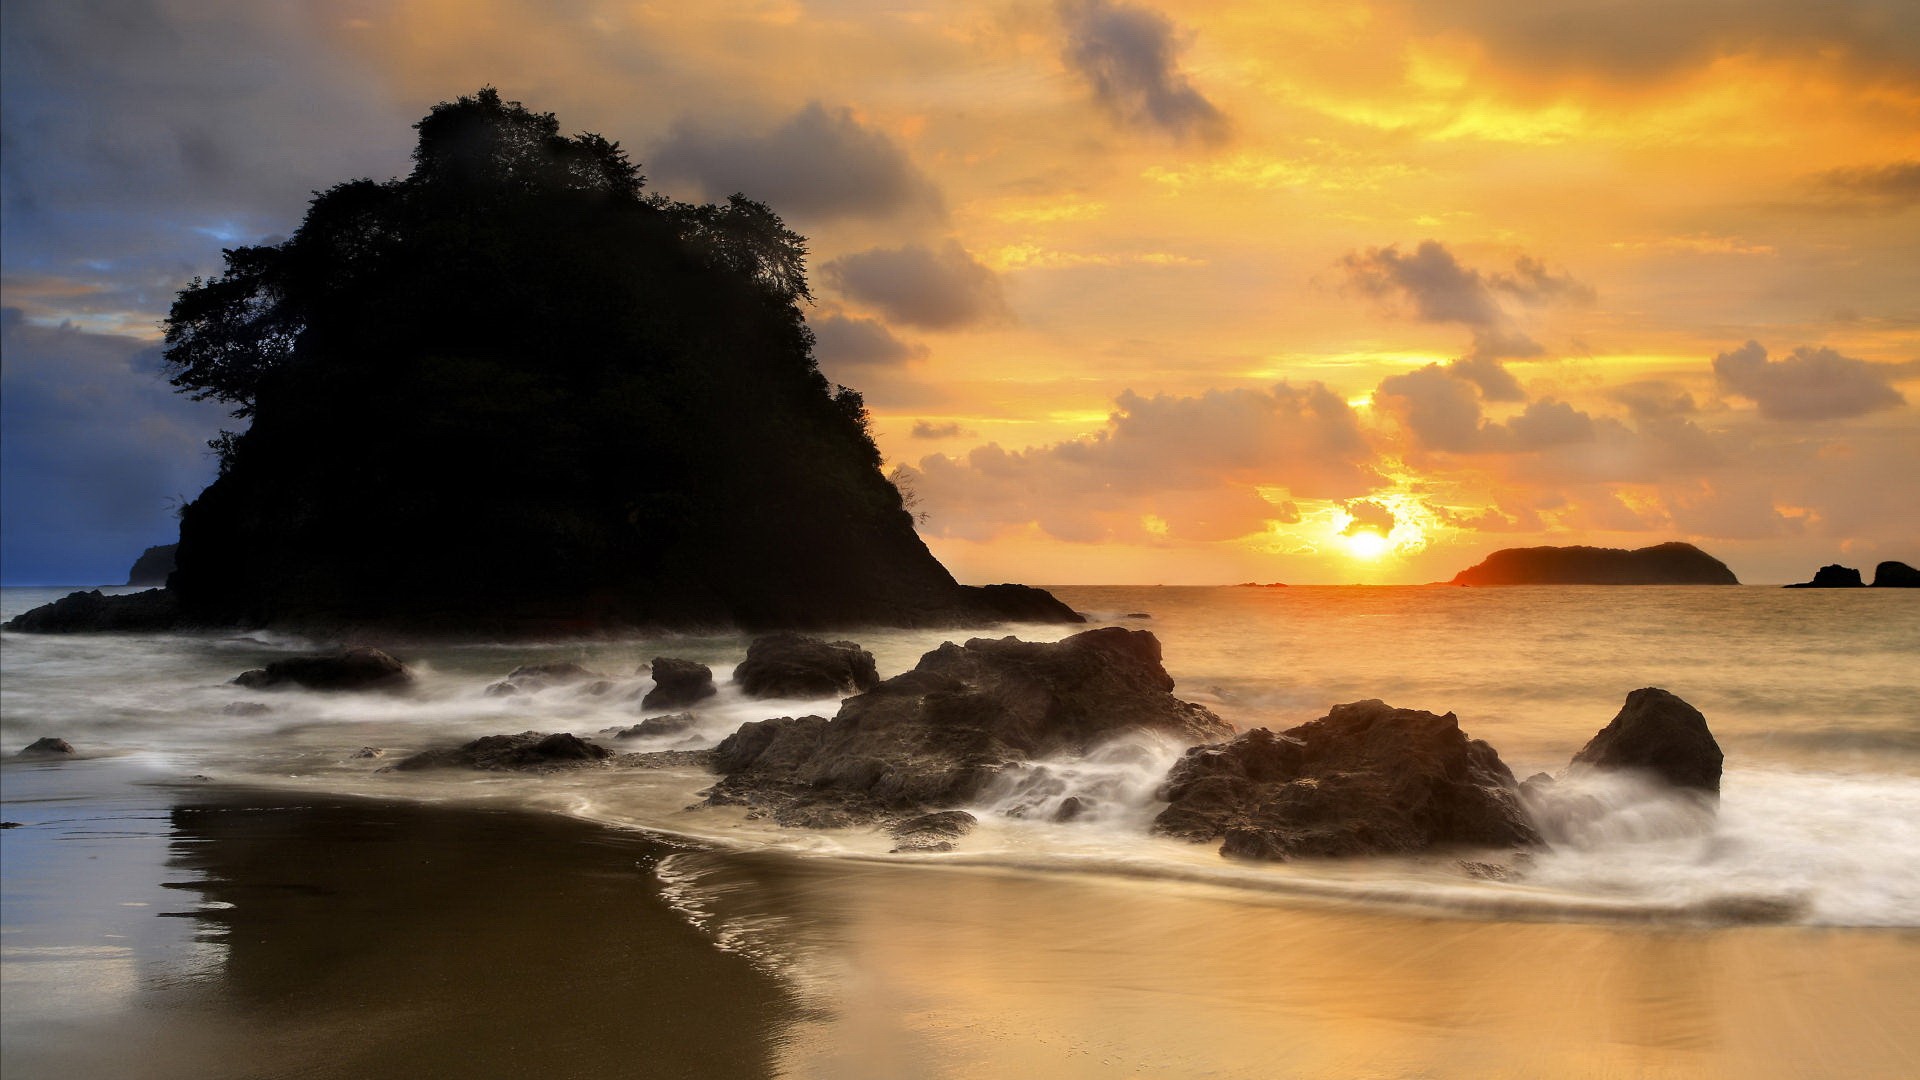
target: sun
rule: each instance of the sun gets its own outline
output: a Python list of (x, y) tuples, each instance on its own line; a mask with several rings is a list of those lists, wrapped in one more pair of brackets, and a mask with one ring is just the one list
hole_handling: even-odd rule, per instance
[(1377, 559), (1392, 549), (1392, 544), (1387, 537), (1378, 532), (1369, 529), (1342, 536), (1341, 540), (1352, 557), (1368, 560)]

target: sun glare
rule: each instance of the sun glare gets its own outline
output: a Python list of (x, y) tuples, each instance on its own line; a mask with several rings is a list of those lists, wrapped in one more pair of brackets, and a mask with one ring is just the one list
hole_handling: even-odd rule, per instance
[(1374, 531), (1362, 531), (1340, 537), (1351, 556), (1369, 560), (1378, 558), (1390, 550), (1392, 545), (1386, 536)]

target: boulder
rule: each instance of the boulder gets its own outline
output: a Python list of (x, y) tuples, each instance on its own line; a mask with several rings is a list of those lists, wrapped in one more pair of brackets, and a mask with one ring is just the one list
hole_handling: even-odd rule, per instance
[(619, 739), (629, 739), (679, 734), (689, 731), (695, 724), (695, 717), (689, 713), (679, 713), (648, 718), (624, 729), (616, 729), (615, 737)]
[(251, 689), (263, 689), (292, 685), (318, 690), (337, 691), (397, 691), (413, 685), (413, 675), (399, 660), (379, 649), (358, 647), (321, 655), (288, 658), (270, 663), (265, 668), (242, 672), (231, 683)]
[(424, 751), (397, 762), (391, 769), (409, 771), (429, 768), (460, 767), (499, 771), (516, 770), (547, 770), (585, 765), (612, 757), (612, 751), (567, 733), (547, 734), (528, 730), (519, 734), (486, 736), (452, 749)]
[(947, 643), (924, 655), (915, 668), (843, 703), (835, 718), (782, 718), (743, 725), (716, 750), (716, 768), (729, 775), (711, 792), (712, 801), (774, 806), (777, 818), (796, 797), (811, 805), (836, 799), (857, 814), (913, 814), (965, 804), (993, 777), (1012, 764), (1060, 752), (1082, 752), (1124, 731), (1146, 728), (1189, 740), (1216, 740), (1229, 736), (1232, 729), (1203, 707), (1176, 699), (1161, 660), (1160, 644), (1149, 631), (1107, 628), (1082, 633), (1055, 643), (1030, 643), (1013, 638)]
[(1575, 755), (1570, 764), (1570, 772), (1585, 769), (1608, 770), (1630, 769), (1652, 774), (1677, 787), (1718, 795), (1724, 756), (1700, 712), (1679, 697), (1661, 688), (1642, 688), (1629, 693), (1620, 712)]
[(25, 758), (48, 758), (74, 756), (78, 751), (64, 739), (52, 737), (42, 737), (19, 751), (17, 756)]
[(1539, 836), (1522, 807), (1511, 772), (1487, 743), (1466, 738), (1454, 715), (1393, 708), (1376, 699), (1334, 706), (1327, 716), (1280, 733), (1258, 728), (1229, 742), (1191, 748), (1170, 772), (1159, 794), (1171, 803), (1154, 822), (1154, 831), (1198, 842), (1221, 839), (1221, 854), (1262, 859), (1416, 852), (1443, 846), (1496, 846), (1538, 843)]
[(1920, 570), (1902, 562), (1894, 561), (1883, 561), (1876, 566), (1872, 587), (1887, 587), (1920, 588)]
[(685, 708), (717, 693), (711, 669), (706, 665), (686, 660), (657, 656), (651, 661), (650, 672), (655, 684), (645, 695), (641, 703), (643, 709)]
[(1820, 568), (1811, 581), (1800, 583), (1788, 584), (1785, 588), (1844, 588), (1863, 587), (1863, 581), (1859, 570), (1836, 564), (1830, 564)]
[(179, 630), (183, 624), (176, 597), (165, 589), (151, 589), (140, 593), (108, 596), (97, 590), (75, 592), (52, 603), (35, 608), (16, 616), (5, 624), (7, 629), (24, 632), (47, 633), (130, 632)]
[(877, 685), (879, 680), (873, 655), (851, 641), (830, 642), (794, 633), (779, 633), (758, 637), (750, 644), (746, 659), (734, 669), (733, 678), (748, 696), (758, 698), (819, 698), (866, 691)]
[(918, 853), (944, 852), (954, 849), (954, 841), (970, 833), (977, 824), (977, 820), (970, 812), (951, 810), (931, 813), (908, 819), (891, 827), (888, 832), (897, 842), (891, 853), (913, 852)]

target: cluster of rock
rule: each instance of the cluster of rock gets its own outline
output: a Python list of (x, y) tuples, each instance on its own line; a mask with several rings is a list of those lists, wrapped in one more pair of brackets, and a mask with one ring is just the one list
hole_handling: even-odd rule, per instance
[(1871, 586), (1866, 586), (1860, 570), (1837, 564), (1831, 564), (1821, 567), (1811, 581), (1789, 584), (1785, 588), (1852, 588), (1865, 587), (1920, 588), (1920, 571), (1905, 563), (1896, 561), (1883, 561), (1877, 565)]

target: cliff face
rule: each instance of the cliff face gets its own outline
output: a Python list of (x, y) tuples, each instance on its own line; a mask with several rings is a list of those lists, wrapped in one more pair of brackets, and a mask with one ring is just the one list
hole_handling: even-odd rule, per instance
[(1669, 584), (1738, 585), (1738, 580), (1725, 564), (1688, 543), (1673, 542), (1632, 550), (1581, 546), (1518, 548), (1497, 551), (1475, 566), (1456, 575), (1451, 584), (1481, 586), (1545, 584), (1650, 585)]
[(146, 549), (129, 570), (127, 586), (163, 586), (175, 567), (177, 543), (150, 547)]

